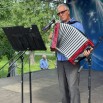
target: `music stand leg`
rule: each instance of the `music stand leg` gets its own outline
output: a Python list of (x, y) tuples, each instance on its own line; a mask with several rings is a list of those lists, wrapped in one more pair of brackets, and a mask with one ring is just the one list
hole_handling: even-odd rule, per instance
[(89, 57), (88, 60), (88, 70), (89, 68), (88, 73), (88, 90), (89, 92), (88, 103), (91, 103), (91, 57)]
[(32, 103), (32, 91), (31, 78), (31, 72), (29, 72), (29, 82), (30, 94), (30, 103)]
[(29, 57), (29, 84), (30, 96), (30, 103), (32, 103), (32, 84), (31, 79), (31, 75), (30, 62), (30, 55)]
[(23, 81), (23, 62), (24, 58), (22, 54), (20, 57), (21, 61), (21, 103), (25, 102), (24, 101), (24, 94), (23, 96), (24, 91), (23, 84), (24, 86)]

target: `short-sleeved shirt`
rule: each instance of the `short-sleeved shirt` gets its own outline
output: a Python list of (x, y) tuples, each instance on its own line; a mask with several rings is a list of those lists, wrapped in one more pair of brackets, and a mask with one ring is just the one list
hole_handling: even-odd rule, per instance
[(48, 63), (47, 59), (41, 59), (40, 62), (40, 68), (44, 69), (48, 69)]

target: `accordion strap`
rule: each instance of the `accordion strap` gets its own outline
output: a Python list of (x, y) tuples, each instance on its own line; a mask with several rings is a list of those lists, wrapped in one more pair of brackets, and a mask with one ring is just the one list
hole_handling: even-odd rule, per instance
[(73, 24), (77, 22), (80, 22), (78, 21), (69, 21), (68, 24)]

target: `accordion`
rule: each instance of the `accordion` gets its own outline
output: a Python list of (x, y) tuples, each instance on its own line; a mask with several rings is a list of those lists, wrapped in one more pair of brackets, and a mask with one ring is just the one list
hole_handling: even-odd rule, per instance
[(52, 39), (50, 48), (52, 52), (53, 51), (55, 51), (56, 50), (63, 54), (65, 54), (63, 55), (69, 59), (67, 60), (73, 64), (75, 64), (74, 60), (75, 62), (75, 60), (79, 55), (80, 54), (89, 46), (93, 47), (94, 45), (92, 41), (87, 38), (84, 34), (74, 27), (68, 24), (62, 23), (56, 23), (54, 27), (54, 31)]

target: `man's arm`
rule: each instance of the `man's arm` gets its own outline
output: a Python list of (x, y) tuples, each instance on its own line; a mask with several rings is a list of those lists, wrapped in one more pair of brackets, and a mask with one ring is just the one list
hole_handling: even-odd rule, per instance
[(51, 32), (48, 38), (51, 39), (52, 39), (53, 33)]
[(43, 68), (43, 64), (41, 59), (40, 62), (40, 68)]

